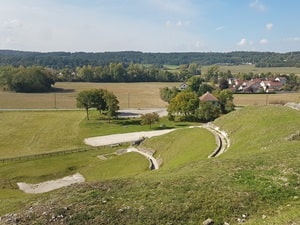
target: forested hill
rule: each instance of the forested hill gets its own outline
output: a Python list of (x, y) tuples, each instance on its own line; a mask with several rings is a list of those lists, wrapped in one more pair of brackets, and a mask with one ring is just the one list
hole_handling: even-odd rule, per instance
[(68, 52), (51, 52), (47, 53), (4, 50), (0, 50), (0, 66), (8, 65), (19, 66), (30, 66), (37, 65), (56, 69), (81, 67), (85, 65), (100, 66), (106, 65), (112, 62), (132, 63), (143, 64), (152, 64), (161, 65), (166, 64), (175, 65), (197, 63), (200, 65), (227, 64), (237, 64), (252, 63), (259, 67), (281, 67), (285, 66), (300, 67), (300, 52), (279, 53), (269, 52), (231, 52), (225, 53), (207, 52), (203, 53), (197, 52), (175, 53), (146, 53), (134, 51), (112, 52), (93, 53), (79, 52), (72, 53)]

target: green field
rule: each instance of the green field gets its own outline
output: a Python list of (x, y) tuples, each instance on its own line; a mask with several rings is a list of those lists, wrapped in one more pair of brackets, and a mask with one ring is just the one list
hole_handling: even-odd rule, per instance
[[(163, 168), (149, 172), (147, 159), (134, 153), (119, 157), (111, 154), (115, 149), (104, 147), (77, 153), (15, 162), (0, 163), (0, 198), (1, 204), (0, 215), (14, 210), (21, 219), (19, 224), (47, 224), (52, 217), (64, 216), (56, 223), (63, 224), (200, 224), (207, 218), (213, 218), (216, 224), (239, 224), (237, 219), (246, 214), (246, 224), (254, 225), (259, 224), (276, 225), (300, 223), (300, 164), (299, 140), (300, 112), (281, 106), (254, 106), (241, 109), (217, 119), (215, 123), (228, 133), (232, 146), (218, 158), (206, 159), (210, 148), (215, 148), (214, 137), (205, 130), (199, 128), (179, 130), (162, 136), (147, 140), (145, 145), (156, 150), (156, 156), (164, 159)], [(38, 182), (71, 174), (80, 171), (89, 181), (84, 184), (79, 184), (40, 195), (26, 195), (17, 190), (15, 183), (19, 181)], [(116, 133), (124, 128), (122, 123), (114, 123), (108, 132), (109, 125), (94, 118), (93, 123), (88, 123), (82, 115), (76, 123), (85, 129), (84, 134), (100, 133)], [(98, 154), (109, 154), (109, 160), (102, 161), (97, 158)], [(132, 122), (130, 130), (147, 129)], [(176, 127), (188, 126), (188, 124), (168, 124), (168, 127)], [(64, 118), (64, 112), (55, 112)]]

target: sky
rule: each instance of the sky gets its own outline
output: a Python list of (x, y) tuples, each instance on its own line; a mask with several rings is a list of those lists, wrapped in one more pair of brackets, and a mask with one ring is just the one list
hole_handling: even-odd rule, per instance
[(294, 0), (162, 0), (0, 0), (0, 49), (47, 52), (59, 51), (76, 52), (136, 51), (149, 52), (219, 52), (246, 51), (281, 52), (300, 51), (300, 0)]

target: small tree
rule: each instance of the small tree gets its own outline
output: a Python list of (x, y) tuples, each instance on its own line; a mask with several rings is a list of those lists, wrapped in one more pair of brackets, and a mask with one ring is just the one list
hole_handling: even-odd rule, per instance
[(119, 108), (118, 104), (119, 102), (116, 97), (113, 93), (106, 90), (100, 89), (93, 89), (91, 90), (85, 90), (79, 93), (76, 99), (77, 101), (77, 107), (81, 108), (85, 108), (87, 114), (87, 118), (89, 121), (89, 109), (92, 108), (96, 108), (101, 113), (104, 111), (106, 111), (109, 118), (116, 115), (116, 113)]
[(88, 121), (89, 119), (89, 110), (92, 106), (93, 108), (93, 103), (91, 97), (91, 91), (89, 90), (83, 90), (85, 91), (81, 91), (78, 95), (76, 99), (77, 101), (77, 107), (80, 108), (84, 108), (86, 111)]
[(151, 129), (151, 125), (154, 123), (159, 121), (159, 115), (157, 113), (153, 112), (154, 113), (148, 113), (141, 116), (141, 124), (144, 125), (149, 125)]
[(104, 93), (104, 97), (106, 104), (106, 113), (109, 120), (110, 123), (111, 118), (117, 115), (117, 111), (119, 110), (119, 102), (117, 98), (112, 92), (107, 91)]

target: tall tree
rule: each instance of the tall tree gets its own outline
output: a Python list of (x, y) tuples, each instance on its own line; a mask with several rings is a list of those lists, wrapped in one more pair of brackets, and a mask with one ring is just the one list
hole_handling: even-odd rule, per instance
[(211, 102), (200, 102), (200, 104), (199, 108), (196, 113), (196, 116), (200, 121), (207, 122), (211, 121), (219, 117), (220, 113), (220, 109), (219, 105), (216, 104)]
[(197, 93), (201, 84), (202, 84), (203, 80), (200, 76), (191, 76), (193, 77), (189, 78), (187, 83), (190, 90), (195, 92)]
[(214, 92), (214, 95), (218, 98), (220, 106), (221, 111), (222, 113), (226, 113), (230, 112), (234, 110), (235, 106), (233, 102), (233, 95), (232, 91), (228, 90), (229, 89), (225, 89), (223, 90), (218, 90)]
[(163, 87), (165, 88), (161, 88), (160, 91), (160, 98), (164, 101), (169, 103), (173, 97), (174, 98), (180, 91), (175, 87), (169, 88), (167, 87)]
[(169, 115), (182, 115), (184, 116), (193, 115), (198, 107), (199, 107), (199, 100), (197, 94), (193, 92), (182, 92), (178, 94), (171, 100), (169, 105), (168, 108)]

